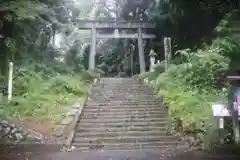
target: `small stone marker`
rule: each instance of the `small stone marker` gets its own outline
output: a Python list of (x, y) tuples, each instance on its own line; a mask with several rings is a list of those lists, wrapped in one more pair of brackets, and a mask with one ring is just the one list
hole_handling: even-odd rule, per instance
[(155, 60), (156, 52), (155, 54), (154, 50), (151, 49), (149, 56), (150, 56), (150, 72), (153, 72), (154, 70), (155, 62), (156, 58)]
[(221, 118), (219, 120), (219, 128), (222, 129), (224, 128), (224, 120), (225, 119)]

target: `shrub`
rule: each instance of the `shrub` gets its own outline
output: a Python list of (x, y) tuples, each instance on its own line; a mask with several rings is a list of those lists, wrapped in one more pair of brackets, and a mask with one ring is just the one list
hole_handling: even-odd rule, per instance
[[(183, 57), (182, 63), (178, 65), (171, 65), (166, 72), (156, 71), (149, 73), (145, 73), (139, 76), (141, 79), (148, 78), (149, 80), (154, 82), (154, 90), (164, 98), (164, 102), (168, 108), (169, 118), (168, 116), (169, 126), (169, 131), (173, 133), (177, 133), (194, 135), (199, 142), (203, 142), (206, 137), (202, 135), (208, 136), (211, 124), (211, 106), (212, 102), (220, 101), (226, 102), (227, 98), (228, 90), (224, 91), (221, 88), (228, 88), (228, 85), (223, 75), (223, 72), (229, 69), (231, 63), (239, 56), (240, 50), (240, 44), (235, 42), (230, 38), (223, 38), (221, 39), (216, 39), (211, 46), (207, 47), (196, 52), (193, 52), (189, 49), (177, 52)], [(239, 67), (235, 64), (235, 68)]]
[(42, 63), (34, 61), (30, 61), (22, 66), (18, 66), (14, 74), (13, 98), (10, 103), (1, 104), (0, 109), (0, 116), (5, 117), (13, 117), (49, 119), (51, 116), (51, 120), (60, 119), (66, 108), (71, 105), (74, 101), (89, 94), (88, 82), (92, 81), (95, 78), (99, 78), (102, 73), (101, 70), (91, 71), (73, 71), (75, 70), (64, 66), (64, 65), (57, 62), (53, 62), (50, 64), (46, 62)]

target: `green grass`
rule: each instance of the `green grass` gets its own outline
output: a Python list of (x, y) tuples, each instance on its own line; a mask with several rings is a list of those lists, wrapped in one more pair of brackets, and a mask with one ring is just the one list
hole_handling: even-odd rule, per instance
[(206, 143), (202, 143), (207, 141), (207, 145), (211, 145), (210, 141), (215, 140), (216, 137), (210, 137), (211, 132), (208, 131), (211, 129), (212, 119), (212, 115), (211, 106), (213, 102), (226, 101), (227, 93), (219, 90), (213, 90), (215, 89), (209, 90), (205, 89), (200, 92), (196, 89), (184, 88), (187, 86), (180, 83), (175, 79), (166, 76), (166, 73), (161, 73), (154, 81), (153, 79), (154, 85), (154, 89), (158, 96), (162, 96), (165, 104), (168, 108), (168, 131), (173, 134), (184, 136), (186, 135), (195, 137), (195, 144), (203, 144), (206, 148)]
[(13, 93), (15, 93), (11, 102), (7, 103), (5, 99), (0, 105), (0, 115), (1, 119), (7, 119), (16, 118), (22, 120), (28, 119), (29, 120), (49, 121), (52, 123), (56, 123), (60, 121), (65, 115), (71, 106), (77, 101), (81, 103), (85, 97), (89, 95), (89, 82), (91, 82), (94, 77), (98, 77), (99, 74), (97, 74), (92, 71), (90, 72), (83, 71), (78, 73), (72, 74), (64, 74), (52, 75), (46, 78), (43, 78), (42, 73), (33, 73), (15, 77)]
[[(23, 94), (25, 95), (14, 96), (11, 102), (2, 104), (0, 110), (0, 116), (3, 118), (17, 117), (21, 119), (27, 118), (30, 119), (34, 119), (49, 120), (53, 122), (59, 121), (62, 117), (68, 108), (76, 101), (80, 98), (87, 96), (88, 92), (88, 85), (85, 81), (80, 78), (82, 77), (77, 75), (73, 76), (68, 76), (60, 76), (51, 78), (46, 81), (42, 81), (34, 80), (29, 83), (30, 88), (30, 92)], [(58, 81), (67, 83), (64, 85), (57, 83)]]

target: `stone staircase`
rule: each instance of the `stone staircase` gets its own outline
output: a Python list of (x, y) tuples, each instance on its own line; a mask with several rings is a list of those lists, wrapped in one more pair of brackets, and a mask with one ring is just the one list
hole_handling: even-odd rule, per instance
[(92, 88), (92, 94), (84, 107), (82, 114), (76, 127), (76, 131), (73, 139), (72, 144), (78, 150), (84, 151), (95, 150), (118, 150), (161, 149), (170, 147), (176, 147), (179, 142), (179, 138), (167, 134), (166, 129), (166, 109), (161, 105), (161, 101), (155, 97), (150, 88), (139, 83), (132, 78), (102, 78), (100, 84)]

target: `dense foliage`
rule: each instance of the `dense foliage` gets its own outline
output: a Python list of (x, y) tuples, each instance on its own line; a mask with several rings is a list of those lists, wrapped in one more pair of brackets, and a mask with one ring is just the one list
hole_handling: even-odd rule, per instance
[[(59, 122), (72, 104), (81, 100), (89, 94), (89, 85), (93, 78), (99, 78), (101, 72), (91, 71), (86, 71), (83, 63), (83, 57), (79, 55), (81, 48), (82, 41), (73, 36), (76, 30), (72, 23), (79, 15), (83, 16), (88, 13), (85, 9), (90, 8), (93, 3), (89, 1), (83, 5), (78, 4), (74, 4), (74, 1), (68, 1), (62, 0), (58, 1), (36, 0), (15, 0), (5, 1), (0, 1), (0, 75), (0, 117), (5, 119), (30, 120), (37, 122), (54, 123)], [(13, 87), (13, 99), (7, 103), (7, 94), (8, 64), (11, 60), (14, 64)], [(62, 37), (64, 45), (62, 43), (58, 49), (56, 42), (59, 33)], [(65, 59), (62, 62), (61, 58)], [(79, 8), (76, 6), (82, 6)]]
[[(154, 33), (158, 37), (153, 41), (144, 41), (145, 55), (147, 66), (149, 50), (153, 47), (157, 53), (156, 58), (163, 61), (163, 36), (171, 36), (173, 52), (178, 51), (172, 58), (180, 58), (182, 62), (172, 64), (168, 71), (164, 73), (164, 65), (160, 64), (155, 71), (142, 75), (143, 78), (148, 77), (157, 93), (163, 95), (165, 103), (169, 108), (169, 129), (173, 132), (180, 132), (186, 134), (192, 134), (202, 141), (204, 135), (209, 129), (210, 103), (219, 100), (226, 100), (228, 86), (223, 75), (223, 70), (240, 68), (238, 63), (240, 48), (239, 42), (235, 39), (227, 37), (233, 33), (237, 36), (235, 29), (238, 28), (237, 19), (240, 13), (232, 11), (239, 8), (239, 2), (222, 0), (211, 1), (205, 0), (193, 0), (187, 2), (183, 0), (120, 0), (115, 4), (115, 0), (98, 0), (94, 1), (72, 0), (0, 0), (0, 115), (7, 117), (30, 118), (36, 117), (53, 121), (62, 117), (63, 109), (78, 98), (88, 94), (87, 83), (95, 77), (99, 77), (101, 71), (85, 71), (88, 67), (89, 49), (88, 41), (78, 38), (79, 34), (87, 31), (79, 31), (73, 22), (77, 19), (122, 20), (132, 21), (143, 20), (151, 20), (157, 23), (157, 28)], [(114, 76), (121, 72), (120, 76), (130, 76), (139, 72), (137, 42), (133, 40), (100, 40), (97, 44), (97, 65), (109, 75)], [(13, 100), (9, 103), (5, 103), (7, 83), (8, 61), (14, 62), (14, 77)], [(221, 88), (227, 88), (224, 93)], [(102, 32), (110, 32), (109, 29)]]
[(181, 64), (172, 64), (165, 73), (163, 64), (159, 64), (156, 68), (154, 72), (143, 73), (140, 77), (143, 79), (147, 78), (157, 94), (163, 96), (164, 102), (168, 108), (169, 118), (169, 130), (173, 133), (180, 133), (184, 135), (191, 135), (195, 137), (197, 141), (194, 143), (200, 143), (204, 141), (209, 145), (213, 141), (217, 140), (216, 132), (214, 134), (212, 129), (211, 106), (213, 102), (227, 103), (228, 99), (227, 99), (229, 92), (229, 85), (225, 77), (226, 70), (239, 70), (240, 50), (240, 43), (238, 39), (234, 38), (236, 33), (231, 32), (231, 23), (226, 24), (222, 22), (228, 22), (235, 21), (237, 16), (238, 12), (234, 11), (232, 13), (226, 15), (216, 28), (215, 34), (220, 36), (213, 40), (211, 45), (203, 45), (204, 47), (195, 51), (189, 48), (177, 51), (176, 53), (181, 59)]
[[(118, 20), (137, 21), (141, 20), (146, 21), (150, 20), (157, 24), (157, 29), (153, 32), (156, 34), (157, 38), (153, 40), (144, 40), (145, 58), (148, 67), (149, 65), (148, 60), (148, 54), (152, 48), (158, 53), (156, 57), (157, 59), (162, 60), (164, 59), (163, 48), (163, 36), (170, 36), (172, 40), (172, 48), (173, 52), (174, 52), (180, 49), (190, 48), (194, 50), (194, 51), (204, 43), (210, 44), (212, 40), (216, 35), (213, 31), (218, 24), (221, 19), (223, 19), (226, 13), (230, 12), (235, 9), (239, 7), (238, 1), (223, 1), (225, 0), (209, 1), (205, 0), (201, 1), (195, 0), (187, 2), (182, 0), (122, 0), (117, 2), (120, 7)], [(133, 70), (133, 73), (139, 73), (139, 65), (137, 45), (137, 41), (129, 40), (118, 40), (123, 42), (126, 45), (119, 45), (113, 44), (108, 46), (114, 47), (116, 48), (110, 52), (113, 56), (117, 54), (123, 59), (125, 58), (125, 54), (128, 54), (128, 50), (130, 50), (132, 46), (135, 46), (135, 50), (132, 50), (130, 54), (132, 54), (134, 58), (135, 67), (129, 69)], [(99, 53), (104, 56), (109, 57), (109, 53), (100, 50)], [(115, 64), (107, 64), (108, 68), (116, 68)], [(105, 43), (110, 44), (109, 41)], [(126, 50), (122, 50), (123, 47)], [(119, 52), (123, 53), (119, 55)]]

